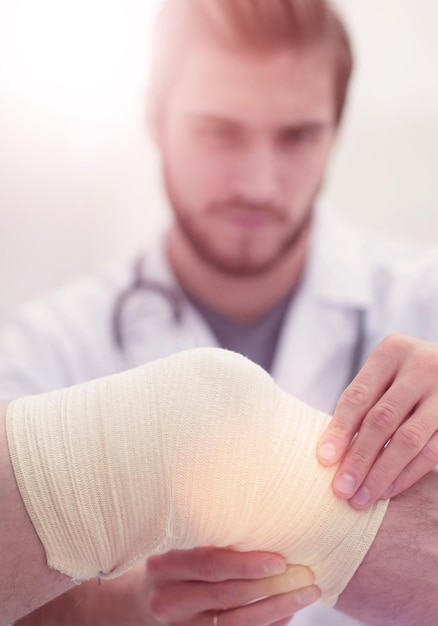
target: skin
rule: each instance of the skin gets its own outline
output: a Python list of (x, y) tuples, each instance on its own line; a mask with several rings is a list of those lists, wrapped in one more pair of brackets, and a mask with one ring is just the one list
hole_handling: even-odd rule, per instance
[[(311, 215), (313, 203), (321, 186), (336, 136), (333, 78), (330, 56), (321, 48), (261, 57), (227, 52), (204, 42), (192, 52), (173, 90), (164, 118), (155, 121), (154, 134), (161, 152), (167, 191), (176, 219), (169, 241), (169, 257), (176, 275), (185, 289), (216, 310), (238, 321), (251, 321), (262, 315), (294, 289), (302, 274), (311, 240)], [(390, 338), (375, 349), (357, 377), (341, 397), (332, 422), (321, 443), (335, 444), (336, 452), (328, 460), (318, 451), (320, 461), (328, 466), (340, 461), (364, 420), (360, 433), (337, 473), (333, 488), (337, 496), (349, 500), (354, 508), (365, 508), (382, 496), (391, 485), (393, 496), (412, 484), (438, 463), (437, 426), (437, 387), (432, 376), (438, 366), (438, 355), (432, 344), (413, 340)], [(384, 414), (390, 380), (392, 384), (389, 394), (395, 407)], [(407, 419), (409, 410), (421, 401), (427, 411), (417, 411)], [(381, 456), (382, 447), (395, 432), (397, 436)], [(355, 485), (348, 491), (341, 490), (345, 483)], [(404, 403), (396, 402), (402, 387)]]
[[(168, 256), (182, 287), (210, 306), (237, 321), (252, 322), (295, 289), (304, 269), (311, 238), (311, 219), (314, 200), (320, 190), (336, 135), (333, 77), (330, 56), (322, 47), (298, 52), (286, 51), (270, 56), (229, 53), (200, 40), (189, 53), (165, 108), (151, 116), (152, 131), (162, 155), (165, 183), (176, 220), (168, 239)], [(117, 623), (117, 611), (124, 605), (124, 623), (205, 625), (212, 622), (214, 611), (221, 608), (220, 624), (281, 624), (302, 606), (290, 580), (268, 578), (259, 568), (266, 554), (239, 555), (209, 548), (207, 552), (188, 551), (182, 554), (157, 556), (144, 568), (97, 590), (94, 581), (74, 590), (44, 609), (44, 624), (66, 624), (73, 605), (85, 615), (93, 614), (93, 623)], [(393, 495), (419, 478), (435, 460), (436, 402), (433, 373), (438, 367), (436, 347), (419, 341), (393, 338), (384, 342), (371, 354), (362, 371), (341, 397), (333, 420), (322, 442), (336, 445), (335, 455), (320, 461), (329, 464), (341, 459), (363, 420), (364, 425), (337, 473), (353, 476), (354, 488), (347, 494), (334, 485), (337, 496), (350, 499), (363, 483), (374, 501), (393, 483)], [(351, 595), (341, 597), (341, 608), (354, 615), (364, 603), (360, 589), (366, 589), (368, 568), (361, 568), (359, 587), (349, 586)], [(213, 577), (199, 565), (199, 557), (212, 565)], [(43, 613), (37, 612), (22, 623), (37, 624)], [(263, 602), (243, 607), (245, 601), (267, 595)], [(392, 442), (380, 457), (383, 444), (394, 435)], [(372, 562), (374, 578), (379, 571), (377, 558)], [(352, 500), (357, 509), (368, 505)], [(232, 601), (223, 601), (233, 588)], [(403, 559), (399, 556), (398, 567), (403, 567)], [(411, 415), (413, 405), (419, 408)]]
[[(227, 610), (227, 619), (260, 626), (266, 626), (291, 617), (301, 608), (318, 599), (320, 591), (313, 584), (313, 574), (307, 567), (287, 566), (282, 556), (260, 552), (236, 555), (233, 551), (202, 548), (189, 551), (190, 567), (184, 552), (174, 551), (160, 557), (154, 557), (115, 580), (104, 581), (100, 587), (95, 579), (78, 587), (70, 578), (47, 567), (44, 549), (27, 513), (16, 482), (8, 450), (5, 421), (7, 404), (1, 403), (0, 408), (0, 497), (3, 504), (0, 520), (0, 552), (3, 556), (0, 571), (0, 626), (23, 617), (18, 623), (66, 626), (81, 623), (95, 626), (121, 623), (133, 626), (158, 623), (201, 624), (216, 610)], [(241, 606), (265, 595), (267, 600), (260, 601), (258, 611), (254, 605)], [(11, 579), (18, 581), (11, 586)]]
[(386, 515), (375, 540), (350, 583), (341, 595), (336, 606), (337, 609), (373, 626), (423, 626), (435, 624), (438, 612), (436, 588), (438, 581), (436, 562), (438, 558), (438, 502), (436, 497), (438, 486), (438, 474), (433, 472), (428, 474), (408, 490), (391, 500)]
[[(303, 55), (289, 52), (270, 57), (230, 55), (211, 45), (203, 44), (188, 55), (181, 78), (176, 84), (164, 119), (155, 119), (153, 131), (163, 154), (166, 184), (177, 219), (169, 238), (169, 258), (184, 287), (217, 309), (240, 320), (252, 320), (265, 312), (295, 286), (305, 261), (313, 201), (319, 189), (336, 132), (332, 69), (325, 50), (316, 48)], [(289, 620), (296, 611), (320, 597), (317, 588), (309, 587), (306, 595), (290, 593), (297, 585), (291, 579), (273, 581), (257, 574), (261, 556), (228, 554), (229, 563), (223, 561), (223, 552), (212, 549), (210, 558), (219, 581), (199, 573), (196, 554), (189, 551), (181, 556), (177, 569), (165, 556), (157, 557), (159, 565), (153, 575), (149, 569), (137, 572), (140, 582), (134, 586), (134, 605), (138, 605), (138, 589), (143, 588), (147, 596), (155, 599), (152, 605), (142, 604), (142, 623), (155, 624), (163, 617), (157, 609), (165, 598), (184, 598), (184, 606), (177, 602), (167, 623), (205, 624), (205, 615), (219, 608), (226, 610), (221, 615), (221, 626), (234, 622), (238, 610), (239, 623), (266, 626)], [(90, 582), (27, 619), (49, 619), (50, 611), (58, 625), (72, 606), (85, 608), (92, 597), (95, 617), (105, 611), (104, 604), (96, 599), (98, 593)], [(217, 601), (232, 579), (234, 589), (243, 588), (230, 605)], [(243, 606), (248, 600), (267, 595), (267, 599), (255, 605)], [(117, 605), (118, 584), (114, 583), (110, 590)], [(188, 230), (204, 242), (204, 246), (196, 246)], [(262, 95), (272, 93), (270, 105), (266, 107)], [(205, 258), (205, 249), (212, 249), (212, 256)], [(112, 619), (116, 612), (110, 609), (106, 618)], [(281, 93), (274, 88), (284, 83)], [(181, 165), (191, 163), (190, 169)]]
[[(311, 583), (311, 574), (303, 568), (290, 567), (281, 574), (266, 577), (266, 569), (260, 565), (273, 557), (260, 553), (240, 555), (240, 573), (253, 581), (240, 582), (233, 579), (237, 561), (232, 552), (201, 548), (189, 551), (194, 571), (205, 580), (204, 587), (197, 585), (204, 611), (192, 617), (190, 600), (184, 596), (192, 582), (187, 574), (187, 560), (182, 552), (174, 551), (160, 557), (151, 557), (146, 568), (142, 565), (113, 581), (105, 581), (101, 587), (93, 580), (59, 598), (57, 604), (47, 605), (18, 623), (30, 625), (60, 626), (114, 624), (122, 623), (132, 626), (143, 624), (173, 624), (183, 626), (213, 623), (215, 612), (208, 609), (210, 601), (220, 612), (221, 626), (241, 625), (286, 624), (286, 616), (310, 600), (309, 591), (315, 593), (315, 587), (308, 587), (292, 594), (286, 590)], [(387, 514), (367, 555), (340, 597), (337, 608), (374, 626), (434, 623), (438, 610), (438, 597), (435, 592), (438, 581), (438, 504), (436, 498), (438, 474), (430, 473), (412, 488), (391, 501)], [(4, 506), (0, 544), (4, 564), (0, 571), (1, 626), (15, 619), (68, 589), (73, 584), (68, 578), (46, 567), (43, 548), (27, 515), (16, 484), (9, 458), (4, 426), (5, 406), (0, 406), (0, 485)], [(268, 598), (254, 604), (243, 606), (256, 593), (260, 596), (267, 592)], [(11, 572), (18, 583), (11, 588)], [(219, 553), (223, 566), (216, 571)], [(150, 584), (157, 579), (160, 585)], [(225, 573), (224, 581), (219, 569)]]
[[(319, 598), (319, 589), (312, 584), (313, 575), (309, 569), (301, 566), (287, 566), (282, 556), (259, 552), (254, 552), (238, 555), (234, 552), (206, 547), (188, 551), (172, 551), (160, 557), (151, 557), (146, 564), (142, 564), (117, 579), (103, 582), (100, 587), (95, 579), (83, 584), (28, 615), (16, 623), (22, 626), (94, 626), (118, 625), (122, 623), (128, 626), (157, 626), (161, 624), (177, 624), (181, 626), (201, 626), (212, 621), (216, 610), (224, 611), (221, 615), (221, 624), (250, 624), (254, 626), (288, 623), (296, 612)], [(267, 597), (262, 603), (244, 605), (261, 597)], [(272, 573), (272, 564), (276, 565), (277, 574)]]
[[(3, 504), (0, 519), (0, 550), (2, 566), (0, 570), (0, 625), (7, 624), (17, 617), (47, 602), (52, 598), (75, 586), (69, 578), (49, 569), (46, 564), (45, 553), (28, 515), (20, 495), (11, 466), (7, 444), (5, 422), (6, 404), (2, 403), (0, 407), (0, 500)], [(35, 583), (35, 581), (43, 581), (41, 585)]]
[[(333, 487), (336, 494), (343, 499), (349, 499), (354, 509), (365, 509), (380, 498), (392, 497), (407, 489), (438, 464), (438, 345), (398, 335), (393, 335), (386, 338), (369, 356), (361, 370), (339, 399), (333, 419), (324, 433), (318, 450), (321, 462), (328, 465), (339, 462), (344, 457), (334, 478)], [(321, 454), (321, 446), (327, 446), (322, 451), (328, 451), (330, 459), (325, 459)], [(360, 426), (360, 431), (353, 444), (349, 446)]]
[[(218, 576), (214, 568), (222, 559), (221, 571), (225, 566), (234, 569), (235, 554), (230, 551), (207, 548), (191, 550), (192, 572), (197, 568), (205, 581), (195, 583), (191, 580), (187, 580), (187, 559), (185, 551), (172, 551), (162, 557), (150, 557), (146, 567), (147, 575), (146, 582), (149, 611), (159, 623), (188, 625), (205, 622), (205, 614), (214, 615), (216, 611), (210, 611), (213, 604), (221, 613), (221, 624), (271, 624), (290, 620), (295, 612), (317, 600), (320, 594), (318, 588), (312, 584), (313, 576), (309, 569), (299, 566), (289, 566), (283, 574), (254, 581), (255, 572), (248, 567), (249, 563), (246, 559), (240, 559), (240, 576), (244, 570), (251, 580), (235, 580), (230, 569), (223, 581), (223, 572)], [(194, 616), (191, 600), (185, 593), (194, 583), (199, 594), (199, 604), (197, 610), (204, 609), (201, 619)], [(252, 602), (259, 597), (264, 599), (246, 606), (248, 602)]]
[(176, 219), (168, 241), (168, 253), (173, 268), (184, 288), (216, 310), (239, 321), (249, 321), (261, 316), (295, 287), (301, 275), (308, 251), (312, 209), (336, 135), (333, 75), (330, 57), (324, 48), (313, 48), (299, 53), (288, 50), (272, 55), (249, 53), (228, 53), (210, 42), (197, 45), (188, 53), (182, 73), (174, 86), (162, 119), (154, 120), (154, 134), (161, 152), (167, 191)]

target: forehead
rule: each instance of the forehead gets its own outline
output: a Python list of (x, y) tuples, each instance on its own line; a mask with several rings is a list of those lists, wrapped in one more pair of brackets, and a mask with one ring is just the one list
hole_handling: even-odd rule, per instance
[(326, 47), (313, 47), (302, 50), (283, 50), (273, 53), (260, 53), (224, 50), (213, 44), (204, 43), (193, 47), (186, 54), (180, 71), (171, 93), (170, 106), (180, 114), (224, 117), (247, 123), (288, 124), (303, 120), (316, 119), (333, 121), (335, 114), (334, 62)]

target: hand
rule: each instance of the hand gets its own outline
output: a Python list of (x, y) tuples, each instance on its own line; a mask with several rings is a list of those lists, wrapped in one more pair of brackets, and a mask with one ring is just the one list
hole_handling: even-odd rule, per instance
[(319, 461), (325, 465), (334, 465), (345, 455), (333, 481), (333, 489), (340, 498), (349, 499), (352, 506), (357, 509), (364, 509), (379, 499), (394, 496), (405, 490), (427, 473), (438, 463), (438, 344), (418, 340), (398, 335), (391, 335), (384, 339), (370, 354), (361, 370), (339, 399), (333, 418), (320, 440), (317, 453)]
[(303, 566), (287, 566), (280, 555), (261, 552), (250, 552), (244, 553), (208, 547), (184, 551), (172, 551), (164, 555), (151, 557), (146, 564), (144, 583), (144, 614), (157, 621), (147, 623), (186, 626), (211, 626), (215, 615), (219, 612), (219, 626), (271, 626), (285, 626), (296, 612), (320, 598), (319, 589), (313, 584), (313, 573)]

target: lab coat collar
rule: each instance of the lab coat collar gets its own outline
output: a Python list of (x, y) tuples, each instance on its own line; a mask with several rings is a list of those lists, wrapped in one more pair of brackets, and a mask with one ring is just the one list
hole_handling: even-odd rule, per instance
[(182, 292), (180, 285), (172, 269), (166, 252), (167, 246), (166, 242), (168, 234), (168, 228), (160, 230), (143, 259), (142, 274), (151, 277), (158, 282), (175, 291)]
[[(158, 325), (160, 325), (162, 334), (167, 336), (168, 354), (181, 350), (193, 348), (199, 346), (207, 346), (212, 347), (216, 346), (217, 342), (210, 328), (203, 319), (199, 311), (188, 300), (171, 266), (167, 253), (167, 243), (168, 229), (160, 231), (145, 257), (143, 257), (142, 276), (164, 286), (166, 290), (174, 294), (175, 300), (179, 302), (180, 311), (182, 318), (178, 324), (172, 315), (164, 320), (161, 315), (156, 319), (157, 327), (157, 336), (159, 336)], [(147, 302), (143, 300), (145, 308), (144, 313), (144, 320), (151, 314), (146, 308)]]
[(372, 305), (372, 298), (369, 273), (366, 254), (367, 248), (365, 235), (346, 225), (325, 206), (319, 205), (315, 211), (311, 247), (305, 274), (292, 299), (280, 337), (272, 371), (274, 378), (281, 388), (321, 410), (329, 412), (333, 411), (340, 394), (356, 373), (366, 353), (360, 348), (366, 335), (366, 316)]
[[(326, 207), (319, 205), (316, 209), (313, 230), (313, 240), (305, 275), (291, 301), (277, 348), (272, 373), (280, 387), (322, 410), (332, 410), (340, 393), (352, 376), (351, 364), (358, 339), (362, 333), (360, 311), (367, 311), (371, 306), (371, 291), (366, 253), (367, 249), (366, 239), (361, 232), (347, 226)], [(156, 336), (167, 336), (167, 342), (172, 349), (185, 349), (196, 345), (215, 346), (217, 342), (208, 326), (197, 311), (183, 296), (183, 324), (161, 324), (161, 334), (157, 328)], [(145, 257), (143, 269), (144, 274), (181, 293), (181, 289), (169, 263), (166, 253), (165, 233), (161, 233)], [(164, 356), (162, 342), (160, 338), (160, 355)], [(142, 360), (145, 356), (139, 347)]]

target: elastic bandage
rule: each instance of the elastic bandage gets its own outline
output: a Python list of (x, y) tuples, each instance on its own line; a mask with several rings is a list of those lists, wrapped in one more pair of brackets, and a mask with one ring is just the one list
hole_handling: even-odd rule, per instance
[(183, 352), (124, 373), (53, 392), (11, 402), (7, 412), (8, 443), (17, 482), (28, 512), (45, 549), (49, 566), (77, 580), (118, 576), (149, 555), (207, 544), (239, 550), (267, 550), (283, 554), (288, 562), (305, 564), (313, 570), (324, 602), (332, 606), (353, 575), (371, 545), (384, 516), (388, 502), (380, 502), (360, 513), (333, 495), (331, 484), (336, 468), (323, 468), (316, 459), (316, 443), (330, 418), (281, 391), (266, 372), (242, 356), (225, 350), (205, 348)]

